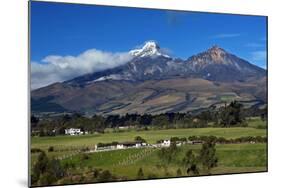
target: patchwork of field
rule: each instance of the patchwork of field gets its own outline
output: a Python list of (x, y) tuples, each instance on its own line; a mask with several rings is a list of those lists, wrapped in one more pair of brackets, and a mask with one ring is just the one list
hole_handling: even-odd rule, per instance
[(240, 127), (235, 127), (233, 128), (199, 128), (177, 129), (155, 130), (141, 131), (131, 130), (131, 131), (101, 134), (94, 134), (79, 136), (67, 136), (45, 137), (32, 137), (31, 144), (32, 148), (39, 148), (45, 150), (52, 146), (53, 146), (57, 149), (62, 148), (72, 148), (72, 149), (84, 147), (94, 147), (95, 144), (100, 143), (108, 143), (114, 141), (122, 142), (123, 141), (132, 141), (136, 136), (140, 136), (145, 139), (148, 143), (152, 144), (161, 139), (168, 139), (172, 137), (178, 137), (201, 136), (209, 136), (211, 135), (219, 137), (230, 138), (236, 138), (246, 136), (266, 136), (266, 129), (259, 129), (252, 127), (248, 127), (244, 128)]
[[(188, 144), (178, 147), (178, 152), (168, 164), (159, 157), (159, 152), (160, 148), (134, 148), (119, 150), (115, 150), (99, 152), (82, 152), (84, 148), (93, 149), (96, 143), (107, 143), (115, 141), (121, 142), (124, 141), (132, 141), (136, 136), (140, 136), (145, 139), (148, 143), (152, 144), (161, 139), (168, 139), (172, 137), (207, 136), (225, 137), (226, 139), (250, 136), (258, 136), (267, 137), (266, 123), (257, 118), (251, 118), (247, 120), (249, 127), (219, 128), (199, 128), (177, 129), (153, 130), (141, 131), (131, 130), (127, 130), (123, 132), (113, 132), (109, 131), (104, 134), (94, 134), (78, 136), (33, 137), (31, 139), (31, 148), (38, 148), (45, 151), (48, 157), (59, 159), (62, 164), (72, 164), (76, 167), (72, 169), (72, 174), (84, 174), (84, 176), (90, 178), (85, 182), (91, 182), (91, 175), (94, 169), (99, 169), (108, 170), (114, 175), (118, 176), (123, 180), (146, 179), (184, 176), (188, 176), (182, 164), (182, 160), (186, 152), (191, 148), (198, 157), (202, 144), (190, 145)], [(262, 172), (267, 171), (267, 143), (240, 143), (238, 144), (216, 144), (216, 154), (218, 158), (218, 163), (217, 167), (213, 168), (208, 172), (204, 172), (200, 166), (200, 175), (209, 174), (220, 174), (250, 172)], [(31, 153), (31, 166), (35, 164), (39, 153)], [(143, 173), (143, 177), (138, 177), (138, 172), (141, 167)], [(51, 152), (48, 150), (51, 146), (55, 149)], [(60, 181), (68, 181), (66, 178)]]
[[(159, 159), (158, 152), (159, 149), (129, 149), (125, 150), (111, 151), (88, 154), (89, 158), (84, 160), (82, 154), (65, 160), (63, 162), (73, 163), (78, 165), (80, 169), (76, 169), (76, 173), (83, 173), (95, 168), (99, 168), (109, 170), (113, 173), (130, 180), (138, 178), (137, 173), (139, 168), (142, 168), (144, 174), (144, 178), (163, 177), (175, 177), (180, 175), (176, 172), (180, 169), (182, 176), (187, 176), (184, 169), (181, 164), (182, 159), (185, 153), (188, 149), (192, 149), (197, 155), (202, 145), (186, 145), (180, 147), (176, 157), (168, 164), (163, 162)], [(225, 145), (217, 145), (217, 155), (219, 159), (218, 166), (211, 170), (211, 174), (233, 173), (246, 172), (258, 172), (267, 170), (266, 144), (229, 144)]]

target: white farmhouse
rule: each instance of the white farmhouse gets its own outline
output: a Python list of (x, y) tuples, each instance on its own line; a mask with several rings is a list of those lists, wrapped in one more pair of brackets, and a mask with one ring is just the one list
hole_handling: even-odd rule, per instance
[(122, 143), (118, 143), (116, 147), (118, 149), (124, 149), (124, 145)]
[(99, 150), (112, 150), (119, 149), (136, 148), (140, 148), (148, 145), (146, 144), (148, 143), (143, 142), (135, 141), (132, 142), (128, 141), (127, 142), (123, 142), (117, 143), (118, 142), (106, 143), (100, 143), (95, 145), (95, 149), (96, 151)]
[(135, 141), (133, 142), (126, 142), (118, 143), (116, 148), (118, 149), (133, 148), (138, 148), (148, 145), (144, 142)]
[(65, 129), (65, 134), (68, 135), (79, 135), (83, 134), (83, 133), (80, 128), (68, 128), (70, 129)]
[(161, 144), (162, 147), (169, 147), (171, 143), (171, 141), (167, 139), (165, 140), (163, 140)]
[(136, 142), (135, 145), (135, 147), (139, 148), (140, 147), (144, 146), (144, 143), (140, 142)]

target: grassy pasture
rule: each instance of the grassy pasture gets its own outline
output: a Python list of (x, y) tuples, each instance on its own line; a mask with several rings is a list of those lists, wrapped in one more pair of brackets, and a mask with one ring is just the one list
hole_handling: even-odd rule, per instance
[(265, 121), (261, 121), (260, 117), (252, 117), (247, 119), (248, 127), (257, 128), (262, 128), (266, 129), (267, 127), (267, 122)]
[(32, 137), (31, 142), (32, 148), (39, 148), (45, 150), (47, 150), (49, 146), (54, 146), (55, 150), (58, 149), (69, 148), (67, 149), (73, 150), (78, 149), (84, 147), (94, 147), (94, 145), (100, 142), (107, 143), (105, 142), (120, 141), (118, 142), (134, 140), (135, 136), (140, 136), (144, 138), (149, 143), (154, 143), (158, 140), (173, 137), (175, 136), (180, 137), (184, 137), (204, 135), (213, 135), (219, 137), (232, 138), (236, 138), (246, 136), (266, 136), (266, 129), (257, 129), (253, 127), (248, 127), (244, 128), (240, 127), (233, 128), (199, 128), (179, 129), (157, 130), (141, 131), (137, 131), (133, 130), (128, 132), (111, 133), (101, 134), (95, 134), (79, 136), (67, 136), (45, 137)]
[[(132, 141), (137, 135), (147, 140), (148, 143), (154, 143), (158, 140), (172, 137), (207, 136), (213, 135), (219, 137), (223, 137), (227, 139), (248, 136), (267, 136), (266, 122), (261, 121), (260, 118), (247, 118), (248, 127), (220, 128), (200, 128), (178, 129), (154, 130), (143, 131), (129, 130), (122, 132), (110, 132), (103, 134), (94, 134), (79, 136), (31, 137), (31, 148), (39, 148), (45, 151), (50, 158), (55, 157), (71, 156), (61, 159), (62, 164), (68, 163), (76, 165), (72, 170), (72, 174), (82, 174), (86, 175), (85, 182), (91, 182), (93, 169), (99, 169), (108, 170), (113, 174), (123, 179), (132, 180), (139, 178), (137, 175), (139, 168), (143, 168), (144, 177), (141, 179), (161, 178), (170, 177), (187, 176), (181, 162), (187, 150), (192, 149), (197, 156), (202, 145), (186, 145), (179, 147), (179, 151), (173, 159), (171, 163), (168, 164), (160, 159), (158, 155), (158, 149), (146, 148), (138, 148), (91, 153), (88, 153), (86, 159), (83, 153), (78, 153), (79, 150), (86, 147), (92, 148), (96, 144), (100, 142), (106, 143), (114, 141)], [(267, 170), (267, 144), (258, 143), (252, 144), (242, 143), (244, 144), (217, 144), (216, 148), (218, 160), (218, 166), (211, 170), (210, 174), (222, 174), (248, 172), (259, 172)], [(38, 157), (38, 153), (31, 153), (31, 165), (34, 165)], [(54, 146), (54, 152), (47, 152), (50, 146)], [(203, 175), (207, 173), (202, 170), (199, 174)], [(176, 172), (180, 169), (181, 175)]]
[[(179, 148), (179, 152), (170, 164), (166, 164), (161, 161), (158, 156), (158, 149), (154, 149), (146, 155), (136, 161), (133, 157), (141, 153), (146, 149), (133, 149), (112, 151), (89, 154), (89, 159), (85, 160), (82, 159), (82, 155), (78, 155), (70, 159), (65, 160), (62, 162), (70, 162), (74, 163), (80, 167), (80, 173), (93, 168), (109, 169), (113, 174), (117, 174), (128, 179), (137, 179), (137, 172), (140, 167), (142, 168), (146, 179), (148, 176), (165, 177), (177, 177), (177, 169), (181, 169), (183, 177), (187, 175), (184, 168), (182, 168), (181, 161), (185, 153), (189, 149), (193, 149), (197, 155), (202, 145), (186, 145)], [(211, 174), (231, 173), (246, 172), (251, 172), (266, 171), (267, 162), (266, 149), (266, 144), (230, 144), (226, 145), (217, 145), (216, 147), (219, 160), (218, 167), (212, 169)], [(119, 164), (125, 160), (131, 161), (131, 163), (125, 164)]]

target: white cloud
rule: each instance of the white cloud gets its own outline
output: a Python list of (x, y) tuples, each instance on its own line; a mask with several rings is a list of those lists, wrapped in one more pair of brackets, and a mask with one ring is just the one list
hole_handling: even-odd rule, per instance
[(51, 55), (46, 57), (40, 62), (31, 62), (31, 89), (34, 89), (48, 85), (55, 82), (60, 82), (85, 74), (104, 70), (109, 68), (113, 68), (120, 65), (124, 64), (133, 58), (132, 56), (126, 52), (127, 53), (114, 53), (106, 52), (94, 49), (90, 49), (82, 53), (77, 56), (63, 56)]
[(220, 33), (222, 34), (215, 35), (210, 38), (212, 38), (216, 39), (231, 38), (238, 37), (242, 35), (239, 33)]

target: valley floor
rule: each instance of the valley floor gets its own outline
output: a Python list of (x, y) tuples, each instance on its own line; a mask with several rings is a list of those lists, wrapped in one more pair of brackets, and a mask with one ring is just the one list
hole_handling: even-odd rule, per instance
[[(92, 149), (98, 142), (107, 143), (115, 141), (121, 142), (126, 141), (132, 141), (136, 136), (140, 136), (145, 139), (148, 143), (152, 144), (161, 139), (168, 139), (172, 137), (207, 136), (214, 135), (212, 136), (223, 137), (227, 139), (248, 136), (267, 136), (267, 130), (257, 128), (250, 123), (248, 127), (222, 128), (200, 128), (178, 129), (138, 131), (134, 130), (116, 133), (94, 134), (79, 136), (34, 137), (31, 138), (31, 148), (38, 148), (44, 151), (49, 158), (53, 158), (60, 159), (61, 165), (72, 164), (76, 167), (70, 170), (72, 175), (63, 178), (54, 184), (65, 184), (97, 182), (102, 182), (93, 178), (93, 170), (97, 169), (108, 170), (117, 177), (114, 181), (175, 177), (184, 176), (190, 176), (182, 166), (181, 162), (187, 150), (191, 149), (198, 155), (202, 145), (191, 145), (187, 144), (179, 147), (179, 151), (172, 161), (168, 163), (162, 161), (159, 157), (159, 148), (137, 148), (117, 150), (102, 152), (88, 153), (82, 152), (84, 148)], [(241, 143), (239, 144), (216, 144), (216, 152), (218, 159), (218, 165), (209, 172), (200, 171), (200, 175), (237, 173), (248, 172), (263, 172), (267, 171), (267, 143), (257, 143), (253, 144), (247, 143)], [(31, 167), (36, 163), (39, 153), (31, 153)], [(141, 167), (144, 176), (139, 177), (137, 173)], [(51, 145), (55, 149), (52, 152), (48, 151)]]

